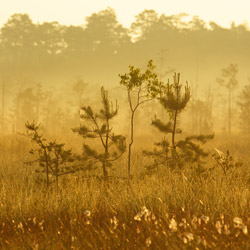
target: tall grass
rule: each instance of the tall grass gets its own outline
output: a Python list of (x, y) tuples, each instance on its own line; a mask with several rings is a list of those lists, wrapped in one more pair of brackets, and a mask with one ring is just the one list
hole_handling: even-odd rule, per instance
[[(0, 160), (0, 249), (148, 249), (205, 249), (221, 249), (225, 248), (238, 249), (245, 249), (250, 248), (250, 239), (247, 231), (250, 227), (249, 203), (250, 199), (249, 181), (250, 173), (247, 163), (233, 175), (225, 177), (222, 171), (210, 157), (206, 167), (217, 167), (203, 176), (196, 175), (191, 168), (183, 170), (182, 174), (164, 170), (150, 176), (142, 175), (143, 165), (145, 160), (140, 152), (136, 152), (133, 156), (133, 166), (137, 167), (134, 172), (131, 181), (121, 177), (126, 175), (126, 161), (122, 158), (114, 168), (112, 176), (107, 183), (100, 178), (86, 178), (90, 173), (80, 173), (63, 177), (59, 183), (59, 192), (52, 184), (49, 190), (42, 184), (37, 182), (37, 175), (34, 171), (34, 167), (23, 163), (29, 159), (28, 153), (30, 145), (26, 139), (18, 137), (4, 137), (0, 146), (1, 155)], [(237, 224), (237, 219), (242, 221)]]

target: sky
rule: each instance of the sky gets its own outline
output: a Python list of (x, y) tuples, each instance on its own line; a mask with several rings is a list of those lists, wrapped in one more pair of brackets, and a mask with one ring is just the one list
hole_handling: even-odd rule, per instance
[(15, 13), (27, 13), (35, 23), (41, 23), (45, 21), (57, 21), (61, 24), (72, 25), (85, 25), (85, 16), (89, 16), (93, 13), (110, 7), (114, 9), (117, 15), (118, 21), (128, 28), (135, 19), (135, 16), (145, 9), (153, 9), (160, 14), (172, 15), (182, 13), (186, 13), (192, 16), (196, 15), (207, 22), (213, 21), (224, 27), (230, 27), (233, 20), (236, 24), (246, 23), (250, 24), (250, 0), (88, 0), (90, 1), (84, 0), (0, 0), (0, 26), (7, 22), (8, 18)]

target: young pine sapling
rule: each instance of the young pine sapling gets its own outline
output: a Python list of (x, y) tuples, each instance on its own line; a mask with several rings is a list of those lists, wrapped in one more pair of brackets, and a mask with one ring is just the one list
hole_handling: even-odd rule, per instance
[(159, 98), (160, 103), (166, 111), (169, 116), (169, 121), (166, 123), (156, 117), (155, 117), (151, 124), (161, 132), (164, 133), (166, 136), (170, 134), (171, 140), (164, 138), (161, 142), (155, 143), (156, 147), (153, 152), (148, 151), (144, 151), (145, 154), (154, 158), (154, 162), (153, 166), (148, 166), (149, 169), (154, 169), (160, 165), (168, 166), (172, 169), (181, 168), (188, 162), (196, 162), (201, 163), (200, 158), (208, 155), (201, 147), (198, 143), (205, 143), (208, 139), (212, 139), (214, 135), (208, 135), (188, 136), (184, 139), (177, 141), (176, 138), (177, 135), (182, 133), (182, 131), (179, 127), (178, 121), (180, 114), (185, 108), (190, 99), (190, 87), (186, 83), (184, 94), (181, 93), (180, 74), (174, 74), (173, 80), (174, 80), (173, 84), (168, 83), (164, 86), (164, 90), (161, 89), (161, 94)]
[(95, 113), (90, 106), (85, 106), (81, 108), (82, 114), (81, 112), (80, 117), (86, 122), (78, 128), (74, 128), (73, 131), (79, 134), (85, 139), (99, 139), (99, 144), (100, 142), (102, 148), (102, 152), (98, 152), (98, 147), (97, 143), (94, 148), (89, 145), (84, 140), (83, 149), (83, 156), (82, 160), (88, 162), (89, 166), (93, 166), (99, 163), (101, 164), (104, 178), (106, 179), (108, 176), (108, 167), (111, 167), (113, 162), (120, 158), (126, 150), (125, 137), (121, 135), (116, 135), (112, 132), (112, 128), (110, 123), (113, 118), (117, 116), (118, 112), (117, 101), (114, 109), (113, 103), (109, 101), (108, 97), (108, 93), (102, 86), (101, 91), (102, 105), (102, 109), (97, 113)]
[(37, 144), (38, 148), (29, 150), (32, 155), (38, 155), (38, 158), (31, 162), (38, 162), (41, 169), (36, 172), (46, 173), (46, 179), (47, 187), (49, 187), (50, 181), (50, 175), (55, 176), (56, 185), (58, 188), (59, 177), (67, 174), (74, 173), (77, 171), (82, 169), (82, 166), (77, 166), (72, 163), (76, 160), (74, 159), (71, 149), (68, 150), (64, 149), (65, 144), (58, 143), (55, 141), (48, 141), (38, 132), (40, 125), (36, 125), (33, 121), (32, 123), (27, 122), (25, 125), (28, 130), (27, 132), (29, 137), (31, 137), (32, 142)]

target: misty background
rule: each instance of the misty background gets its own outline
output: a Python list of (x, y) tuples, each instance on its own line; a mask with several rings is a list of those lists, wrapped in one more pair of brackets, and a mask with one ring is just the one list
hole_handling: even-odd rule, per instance
[[(27, 120), (41, 122), (50, 133), (71, 133), (70, 129), (80, 122), (78, 110), (83, 105), (91, 105), (99, 111), (100, 87), (104, 86), (109, 92), (110, 98), (119, 102), (120, 114), (117, 122), (121, 130), (127, 130), (129, 125), (124, 123), (128, 114), (128, 109), (126, 92), (119, 84), (119, 75), (128, 72), (128, 66), (133, 65), (145, 69), (148, 60), (153, 59), (159, 78), (166, 82), (169, 77), (172, 81), (173, 72), (181, 72), (181, 82), (187, 81), (191, 87), (191, 101), (184, 115), (185, 131), (192, 133), (225, 133), (227, 129), (227, 91), (220, 85), (216, 79), (221, 76), (221, 71), (231, 63), (238, 65), (237, 79), (238, 83), (232, 94), (232, 130), (236, 132), (240, 130), (238, 119), (237, 103), (240, 92), (245, 85), (249, 84), (250, 31), (246, 23), (238, 25), (232, 23), (230, 28), (222, 27), (214, 22), (208, 24), (197, 16), (190, 19), (187, 14), (171, 15), (159, 14), (154, 10), (145, 10), (137, 15), (129, 28), (125, 28), (117, 19), (116, 12), (111, 7), (86, 17), (85, 25), (63, 25), (57, 22), (34, 23), (28, 14), (13, 14), (0, 29), (0, 63), (1, 95), (1, 128), (3, 133), (12, 133), (23, 132), (25, 128), (24, 124)], [(154, 114), (164, 114), (160, 107), (156, 104), (145, 105), (136, 118), (138, 123), (147, 125), (144, 133), (153, 131), (150, 125)]]

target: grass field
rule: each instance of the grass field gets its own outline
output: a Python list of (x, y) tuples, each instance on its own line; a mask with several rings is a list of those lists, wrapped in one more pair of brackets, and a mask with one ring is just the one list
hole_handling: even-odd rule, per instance
[(250, 249), (250, 239), (248, 230), (250, 230), (250, 192), (249, 188), (250, 168), (249, 145), (236, 139), (232, 141), (220, 139), (212, 144), (222, 150), (230, 149), (233, 156), (242, 160), (243, 166), (226, 176), (212, 157), (208, 157), (205, 167), (214, 169), (201, 174), (194, 171), (191, 166), (180, 173), (167, 170), (160, 170), (155, 174), (147, 176), (142, 174), (145, 160), (141, 152), (136, 151), (133, 156), (133, 176), (131, 180), (126, 179), (126, 156), (116, 163), (108, 181), (93, 177), (86, 177), (89, 173), (79, 173), (61, 178), (58, 191), (52, 183), (48, 190), (45, 184), (38, 183), (34, 165), (23, 164), (30, 159), (29, 151), (30, 147), (29, 140), (18, 136), (4, 136), (0, 144), (0, 237), (0, 249), (7, 249)]

